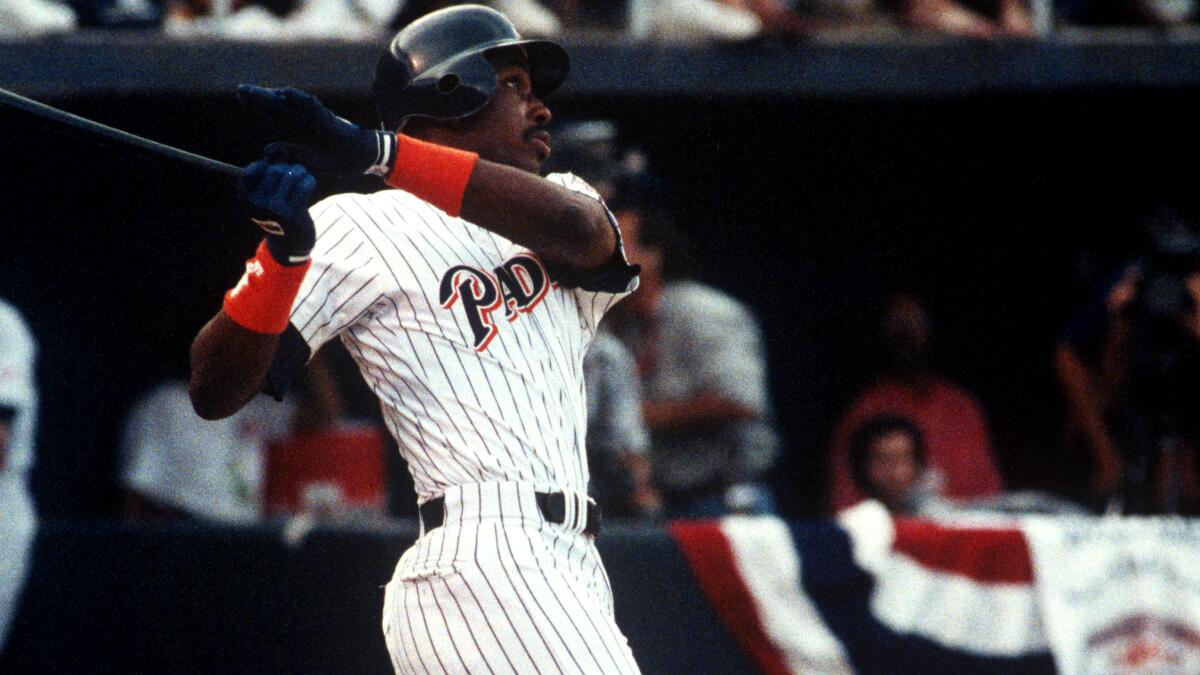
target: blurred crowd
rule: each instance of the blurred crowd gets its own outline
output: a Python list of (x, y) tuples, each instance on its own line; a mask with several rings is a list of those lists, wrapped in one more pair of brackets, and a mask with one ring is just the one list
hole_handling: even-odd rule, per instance
[[(623, 36), (631, 40), (673, 43), (741, 42), (770, 40), (793, 41), (829, 34), (851, 38), (913, 31), (978, 39), (1022, 39), (1048, 35), (1058, 28), (1070, 26), (1146, 26), (1164, 28), (1189, 24), (1196, 14), (1195, 0), (621, 0), (480, 0), (507, 14), (523, 35), (548, 37), (571, 33)], [(381, 39), (389, 30), (433, 9), (457, 3), (447, 0), (0, 0), (0, 40), (32, 39), (71, 32), (79, 28), (155, 30), (177, 39), (222, 39), (268, 42)]]

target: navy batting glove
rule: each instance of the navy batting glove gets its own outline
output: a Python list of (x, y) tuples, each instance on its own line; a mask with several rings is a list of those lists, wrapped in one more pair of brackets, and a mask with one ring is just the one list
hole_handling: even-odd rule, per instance
[(311, 94), (295, 88), (277, 89), (245, 84), (238, 86), (237, 99), (244, 108), (269, 122), (277, 131), (281, 140), (311, 149), (316, 156), (314, 171), (319, 174), (344, 176), (368, 174), (383, 176), (390, 170), (395, 154), (395, 136), (390, 132), (365, 129), (337, 116)]
[(273, 258), (282, 265), (297, 265), (307, 261), (315, 242), (315, 228), (309, 212), (317, 184), (316, 178), (303, 166), (298, 164), (277, 163), (261, 160), (248, 166), (239, 180), (238, 196), (251, 219), (266, 232), (266, 244)]

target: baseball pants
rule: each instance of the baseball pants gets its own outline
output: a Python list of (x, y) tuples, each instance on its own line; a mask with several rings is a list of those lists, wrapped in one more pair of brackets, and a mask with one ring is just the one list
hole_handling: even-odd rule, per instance
[(396, 673), (639, 673), (630, 649), (613, 616), (611, 588), (592, 538), (573, 528), (545, 521), (534, 500), (534, 485), (498, 482), (456, 486), (445, 493), (445, 524), (424, 533), (400, 560), (384, 595), (383, 631)]

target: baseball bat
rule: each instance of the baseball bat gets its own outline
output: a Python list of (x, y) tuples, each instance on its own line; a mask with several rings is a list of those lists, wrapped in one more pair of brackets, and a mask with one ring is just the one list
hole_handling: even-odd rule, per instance
[(0, 88), (0, 106), (12, 108), (54, 125), (58, 125), (118, 145), (126, 145), (148, 154), (225, 175), (235, 179), (241, 175), (242, 168), (141, 137), (58, 109)]

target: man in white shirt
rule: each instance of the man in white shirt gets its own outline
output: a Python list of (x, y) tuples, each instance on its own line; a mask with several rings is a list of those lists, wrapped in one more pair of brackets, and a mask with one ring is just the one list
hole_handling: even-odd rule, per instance
[(0, 650), (4, 645), (10, 625), (19, 605), (20, 593), (29, 569), (31, 551), (37, 524), (36, 513), (27, 485), (27, 475), (34, 462), (34, 445), (37, 421), (37, 392), (35, 378), (36, 343), (21, 314), (11, 305), (0, 299)]

